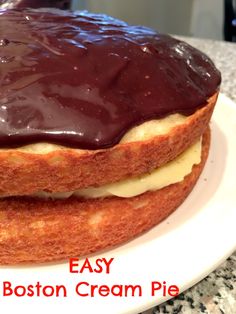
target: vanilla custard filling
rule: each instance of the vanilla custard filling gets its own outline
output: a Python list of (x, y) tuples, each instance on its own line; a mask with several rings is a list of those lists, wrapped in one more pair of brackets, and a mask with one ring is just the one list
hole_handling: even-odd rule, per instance
[[(172, 114), (162, 119), (152, 120), (145, 122), (138, 126), (134, 127), (125, 134), (121, 140), (120, 144), (147, 140), (159, 135), (163, 135), (168, 133), (171, 129), (179, 125), (184, 124), (189, 117), (179, 114)], [(69, 149), (66, 147), (54, 144), (46, 143), (36, 143), (34, 144), (26, 145), (15, 149), (22, 152), (40, 154), (46, 154), (58, 150)], [(87, 153), (89, 150), (73, 149), (75, 151), (80, 154)]]
[(181, 182), (185, 176), (191, 173), (193, 165), (201, 163), (201, 139), (194, 144), (176, 158), (163, 166), (158, 168), (147, 174), (113, 183), (101, 186), (102, 187), (81, 189), (74, 191), (62, 193), (55, 193), (39, 192), (34, 194), (35, 197), (58, 199), (65, 199), (71, 196), (89, 198), (96, 198), (114, 196), (125, 198), (133, 197), (144, 193), (148, 191), (152, 191), (160, 189), (174, 183)]

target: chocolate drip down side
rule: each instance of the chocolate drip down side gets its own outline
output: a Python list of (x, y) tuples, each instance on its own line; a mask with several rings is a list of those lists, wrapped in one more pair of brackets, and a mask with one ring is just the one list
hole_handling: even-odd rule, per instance
[(0, 147), (14, 147), (43, 141), (83, 149), (98, 149), (114, 147), (129, 129), (145, 121), (162, 118), (173, 113), (189, 115), (206, 104), (206, 100), (218, 90), (221, 79), (220, 74), (210, 59), (203, 53), (183, 42), (166, 35), (160, 34), (149, 28), (138, 26), (131, 26), (123, 22), (104, 15), (85, 12), (69, 12), (25, 9), (25, 10), (0, 10)]

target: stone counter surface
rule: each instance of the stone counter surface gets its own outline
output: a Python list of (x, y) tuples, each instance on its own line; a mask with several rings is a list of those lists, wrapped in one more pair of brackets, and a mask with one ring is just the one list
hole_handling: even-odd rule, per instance
[[(236, 252), (218, 268), (207, 277), (197, 284), (177, 297), (162, 304), (154, 308), (144, 312), (141, 314), (157, 314), (161, 313), (172, 314), (196, 314), (200, 313), (215, 314), (236, 314)], [(209, 55), (213, 60), (222, 73), (222, 82), (221, 91), (230, 98), (236, 102), (236, 44), (217, 41), (197, 39), (193, 38), (181, 37), (182, 40), (184, 40)], [(236, 237), (236, 228), (235, 230), (235, 239)]]

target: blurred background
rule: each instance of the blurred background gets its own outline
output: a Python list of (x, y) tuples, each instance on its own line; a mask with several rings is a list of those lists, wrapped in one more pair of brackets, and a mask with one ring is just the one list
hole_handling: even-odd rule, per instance
[(126, 21), (133, 24), (140, 24), (152, 27), (162, 32), (167, 33), (220, 40), (236, 41), (236, 0), (145, 0), (0, 0), (0, 8), (19, 7), (27, 6), (34, 7), (58, 7), (62, 9), (69, 9), (78, 10), (85, 9), (96, 12), (106, 13)]
[(134, 24), (141, 24), (149, 26), (159, 30), (160, 32), (197, 37), (232, 41), (236, 39), (236, 0), (148, 0), (72, 0), (72, 9), (86, 9), (97, 12), (103, 12), (113, 16), (117, 17)]
[(217, 39), (223, 39), (222, 25), (223, 25), (223, 0), (137, 0), (101, 0), (97, 1), (89, 0), (73, 0), (73, 8), (75, 9), (83, 7), (92, 11), (99, 12), (104, 12), (122, 19), (134, 24), (141, 24), (149, 26), (159, 30), (161, 32), (199, 37), (203, 37)]

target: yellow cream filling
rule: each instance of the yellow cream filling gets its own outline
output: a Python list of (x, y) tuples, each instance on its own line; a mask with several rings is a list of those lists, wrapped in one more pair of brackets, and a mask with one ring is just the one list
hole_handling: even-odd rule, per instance
[(200, 139), (175, 159), (147, 174), (132, 178), (120, 181), (116, 183), (109, 184), (96, 188), (88, 188), (70, 192), (60, 193), (51, 193), (41, 192), (34, 194), (34, 196), (47, 198), (62, 199), (72, 196), (88, 198), (95, 198), (113, 196), (123, 197), (124, 198), (133, 197), (149, 191), (157, 190), (174, 183), (181, 182), (185, 176), (191, 173), (193, 165), (200, 163), (201, 159), (201, 139)]
[[(172, 114), (162, 119), (154, 120), (147, 121), (140, 125), (133, 128), (126, 133), (121, 140), (120, 143), (127, 143), (147, 140), (152, 138), (155, 136), (167, 134), (172, 128), (176, 126), (184, 123), (189, 117), (184, 116), (180, 114)], [(24, 146), (14, 149), (20, 151), (27, 153), (44, 154), (49, 153), (53, 151), (58, 150), (69, 149), (66, 147), (54, 144), (47, 143), (38, 143)], [(84, 150), (76, 149), (77, 153), (82, 154), (88, 150)]]

